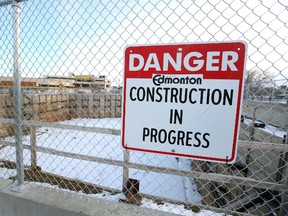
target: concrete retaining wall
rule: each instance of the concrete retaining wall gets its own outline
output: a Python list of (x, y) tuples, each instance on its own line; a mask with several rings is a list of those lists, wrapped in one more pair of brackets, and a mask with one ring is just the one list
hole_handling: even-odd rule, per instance
[(34, 185), (24, 186), (24, 189), (21, 193), (9, 191), (9, 187), (12, 181), (0, 179), (0, 215), (3, 216), (55, 216), (124, 216), (138, 216), (143, 215), (164, 216), (175, 215), (159, 211), (126, 204), (103, 200), (95, 198), (88, 198), (84, 196), (65, 191), (43, 187), (38, 185)]
[(122, 98), (121, 94), (113, 94), (98, 93), (94, 94), (70, 94), (70, 113), (72, 118), (110, 118), (121, 117), (122, 102)]
[[(122, 105), (122, 99), (120, 94), (107, 94), (103, 93), (87, 94), (77, 94), (73, 94), (33, 95), (22, 95), (22, 118), (25, 120), (30, 120), (48, 122), (55, 122), (68, 120), (72, 118), (110, 118), (121, 117)], [(13, 119), (14, 114), (13, 109), (13, 98), (9, 95), (0, 95), (0, 118), (8, 118)], [(14, 128), (13, 123), (0, 123), (0, 137), (8, 136), (13, 134)]]
[[(71, 119), (69, 107), (69, 95), (59, 94), (55, 95), (22, 95), (22, 120), (30, 120), (32, 119), (36, 121), (54, 122), (68, 120), (66, 119)], [(0, 118), (7, 118), (14, 119), (13, 97), (9, 95), (0, 95), (0, 99), (1, 103), (0, 108)], [(12, 135), (14, 131), (14, 127), (12, 123), (6, 123), (1, 122), (0, 125), (0, 137), (4, 137), (7, 136)]]

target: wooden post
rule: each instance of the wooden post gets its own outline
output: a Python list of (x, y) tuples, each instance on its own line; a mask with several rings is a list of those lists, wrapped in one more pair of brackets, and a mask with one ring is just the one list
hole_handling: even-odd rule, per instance
[(124, 163), (125, 165), (123, 167), (123, 177), (122, 188), (122, 192), (125, 193), (127, 192), (127, 184), (129, 176), (129, 169), (127, 165), (126, 167), (126, 163), (128, 163), (130, 159), (130, 155), (128, 150), (124, 150)]
[(111, 118), (115, 118), (116, 114), (116, 98), (115, 94), (114, 94), (110, 96), (111, 98), (110, 113), (111, 111)]
[(106, 95), (104, 94), (100, 94), (100, 118), (105, 118), (105, 103)]
[[(253, 110), (252, 123), (250, 124), (249, 137), (249, 141), (253, 141), (254, 139), (255, 129), (254, 127), (256, 119), (256, 112), (257, 108), (256, 106)], [(251, 158), (250, 153), (251, 149), (249, 148), (247, 148), (248, 154), (247, 152), (246, 160), (245, 162), (247, 167), (249, 167), (250, 161), (250, 156)], [(244, 173), (245, 178), (246, 177), (249, 176), (249, 169), (246, 170), (248, 171)]]
[(82, 110), (82, 105), (83, 99), (82, 95), (78, 94), (76, 94), (76, 112), (77, 118), (84, 118)]
[(249, 139), (249, 140), (253, 141), (254, 139), (254, 137), (253, 137), (255, 133), (255, 129), (254, 127), (256, 119), (256, 112), (257, 108), (256, 106), (253, 110), (252, 122), (250, 126)]
[(139, 193), (139, 180), (135, 179), (128, 179), (126, 186), (127, 190), (125, 194), (125, 195), (127, 199), (126, 201), (131, 204), (134, 204), (139, 205), (141, 203), (142, 199), (141, 195)]
[(93, 107), (94, 103), (93, 99), (94, 101), (94, 96), (92, 92), (91, 94), (89, 94), (88, 110), (88, 117), (90, 118), (94, 118), (94, 110)]
[(36, 126), (30, 126), (30, 137), (31, 153), (31, 166), (32, 168), (36, 168), (37, 166), (37, 159), (36, 142)]

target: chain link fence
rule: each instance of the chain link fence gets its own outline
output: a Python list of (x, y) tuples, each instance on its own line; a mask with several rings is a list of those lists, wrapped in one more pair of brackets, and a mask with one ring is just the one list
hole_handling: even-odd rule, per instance
[[(89, 196), (121, 202), (125, 202), (182, 215), (220, 215), (227, 214), (248, 215), (287, 215), (288, 203), (287, 168), (288, 94), (288, 3), (283, 0), (253, 0), (179, 1), (175, 0), (155, 1), (116, 0), (108, 1), (30, 1), (15, 3), (1, 1), (0, 14), (0, 89), (1, 93), (0, 116), (0, 178), (18, 180), (18, 186), (22, 184), (21, 179), (25, 180), (24, 184), (40, 184), (51, 187), (68, 189)], [(127, 45), (138, 44), (151, 44), (224, 41), (242, 40), (248, 43), (248, 53), (237, 159), (236, 163), (229, 165), (147, 153), (125, 151), (121, 146), (121, 115), (124, 50)], [(221, 126), (221, 122), (208, 122), (216, 127)], [(21, 86), (21, 92), (17, 92), (16, 85)], [(17, 83), (17, 73), (22, 78)], [(18, 127), (14, 127), (15, 120)]]

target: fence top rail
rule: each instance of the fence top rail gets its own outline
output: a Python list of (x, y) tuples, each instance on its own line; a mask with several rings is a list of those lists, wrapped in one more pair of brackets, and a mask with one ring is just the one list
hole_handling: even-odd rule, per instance
[(238, 143), (239, 143), (238, 147), (246, 148), (255, 149), (255, 148), (263, 150), (272, 150), (278, 152), (288, 152), (288, 145), (286, 144), (275, 143), (261, 142), (249, 141), (245, 141), (239, 140)]
[[(30, 120), (23, 120), (23, 124), (29, 126), (43, 127), (47, 127), (61, 129), (73, 130), (80, 131), (90, 132), (94, 133), (98, 133), (114, 135), (119, 135), (121, 134), (121, 130), (117, 129), (113, 129), (98, 127), (93, 127), (81, 126), (64, 124), (48, 122), (42, 122)], [(0, 123), (14, 123), (14, 121), (13, 119), (5, 118), (0, 118)]]

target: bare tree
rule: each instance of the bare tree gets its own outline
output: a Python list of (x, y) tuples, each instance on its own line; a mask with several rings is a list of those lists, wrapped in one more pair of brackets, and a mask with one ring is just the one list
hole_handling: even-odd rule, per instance
[(273, 77), (272, 73), (268, 72), (263, 72), (256, 70), (249, 70), (251, 71), (247, 71), (245, 79), (245, 86), (244, 91), (245, 91), (244, 95), (245, 99), (259, 97), (267, 96), (271, 97), (274, 91)]

